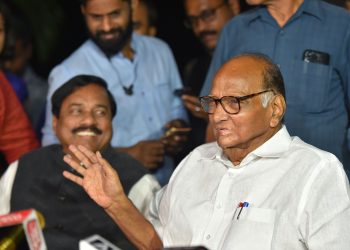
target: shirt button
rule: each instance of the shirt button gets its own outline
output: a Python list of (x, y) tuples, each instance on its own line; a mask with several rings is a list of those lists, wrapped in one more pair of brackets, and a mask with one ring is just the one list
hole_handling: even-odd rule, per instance
[(228, 173), (229, 177), (233, 177), (233, 173), (230, 172)]
[(217, 207), (217, 209), (221, 209), (222, 205), (221, 207), (221, 204), (218, 204)]
[(284, 30), (281, 30), (280, 33), (281, 37), (282, 36), (285, 34)]
[(212, 237), (211, 236), (209, 233), (206, 237), (206, 240), (208, 240)]
[(65, 201), (66, 199), (66, 195), (64, 194), (60, 194), (58, 197), (59, 200), (61, 201)]
[(152, 117), (147, 118), (150, 120), (148, 121), (152, 121), (153, 120)]

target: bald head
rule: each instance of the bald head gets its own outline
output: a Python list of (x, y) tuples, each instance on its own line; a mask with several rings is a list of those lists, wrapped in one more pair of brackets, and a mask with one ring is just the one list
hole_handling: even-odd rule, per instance
[(215, 77), (213, 87), (216, 82), (215, 79), (218, 78), (229, 79), (237, 77), (242, 79), (243, 78), (250, 79), (249, 81), (251, 84), (253, 80), (255, 82), (263, 89), (271, 89), (277, 94), (281, 94), (285, 99), (285, 91), (283, 78), (281, 73), (277, 65), (272, 62), (270, 58), (262, 54), (243, 54), (233, 58), (227, 62), (220, 68)]

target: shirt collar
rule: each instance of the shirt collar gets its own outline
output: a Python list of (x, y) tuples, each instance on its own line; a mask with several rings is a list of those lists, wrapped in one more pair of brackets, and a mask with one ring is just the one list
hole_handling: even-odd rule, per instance
[(250, 154), (256, 155), (256, 156), (264, 158), (277, 158), (284, 154), (289, 148), (292, 140), (284, 124), (281, 129), (279, 131), (263, 144), (252, 152)]
[[(289, 148), (292, 140), (284, 124), (279, 131), (263, 144), (259, 147), (247, 155), (241, 162), (240, 166), (244, 166), (251, 161), (256, 158), (277, 158), (284, 154)], [(206, 148), (206, 151), (202, 158), (208, 160), (217, 160), (221, 162), (226, 166), (229, 167), (233, 166), (232, 162), (229, 160), (223, 152), (222, 148), (220, 148), (217, 142), (213, 142), (211, 147)]]
[[(324, 18), (324, 14), (321, 8), (319, 0), (304, 0), (304, 1), (294, 16), (294, 17), (299, 16), (303, 13), (314, 16), (315, 17), (321, 20)], [(265, 5), (261, 5), (250, 11), (248, 11), (246, 15), (247, 15), (247, 24), (249, 24), (256, 20), (256, 19), (260, 18), (264, 20), (270, 19), (272, 18), (270, 14), (269, 14)]]
[[(131, 48), (133, 49), (134, 53), (134, 60), (132, 61), (135, 61), (138, 55), (136, 56), (137, 53), (136, 52), (138, 48), (140, 43), (140, 38), (139, 40), (140, 35), (136, 34), (138, 33), (133, 32), (131, 38)], [(106, 56), (96, 43), (90, 38), (88, 41), (89, 42), (88, 45), (93, 47), (100, 55), (102, 55), (107, 58)], [(114, 57), (119, 58), (125, 58), (121, 51), (118, 52), (118, 53), (111, 56), (112, 59)]]

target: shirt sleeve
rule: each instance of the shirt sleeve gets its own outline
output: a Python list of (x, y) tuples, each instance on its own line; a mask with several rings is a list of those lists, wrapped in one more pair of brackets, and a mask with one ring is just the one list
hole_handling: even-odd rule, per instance
[(147, 174), (141, 178), (138, 182), (134, 184), (130, 191), (128, 195), (129, 198), (138, 209), (143, 215), (147, 215), (149, 212), (149, 207), (151, 202), (154, 197), (155, 193), (161, 188), (158, 182), (152, 175), (148, 174)]
[(0, 74), (0, 89), (2, 102), (2, 106), (0, 109), (0, 150), (4, 155), (6, 159), (7, 163), (11, 163), (16, 160), (22, 155), (38, 147), (39, 143), (33, 130), (28, 117), (24, 110), (22, 105), (16, 95), (12, 87), (5, 77), (1, 72)]
[(149, 207), (149, 211), (147, 215), (146, 214), (146, 219), (148, 219), (155, 229), (158, 234), (160, 238), (162, 238), (163, 232), (163, 226), (160, 217), (160, 209), (159, 211), (161, 201), (166, 190), (167, 186), (165, 186), (159, 190), (155, 195), (151, 202), (150, 206)]
[(45, 117), (45, 121), (44, 125), (42, 129), (42, 146), (45, 146), (53, 144), (60, 143), (59, 142), (53, 130), (52, 125), (52, 117), (53, 119), (52, 111), (51, 98), (55, 90), (61, 86), (65, 81), (66, 78), (68, 78), (67, 74), (64, 69), (63, 66), (60, 65), (55, 68), (52, 71), (49, 76), (48, 83), (49, 84), (46, 104)]
[(18, 166), (18, 161), (15, 161), (8, 167), (6, 171), (2, 176), (0, 180), (0, 215), (9, 213), (10, 211), (10, 205), (12, 189), (14, 181)]
[(345, 173), (340, 162), (336, 159), (327, 163), (317, 172), (312, 175), (312, 183), (306, 188), (300, 204), (300, 216), (299, 231), (301, 235), (301, 239), (310, 250), (344, 250), (349, 249), (350, 243), (350, 212), (349, 183)]

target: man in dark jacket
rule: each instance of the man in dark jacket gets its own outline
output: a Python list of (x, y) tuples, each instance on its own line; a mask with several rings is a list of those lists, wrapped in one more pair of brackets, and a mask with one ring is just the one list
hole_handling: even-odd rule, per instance
[(133, 249), (121, 231), (103, 210), (92, 201), (78, 186), (67, 181), (62, 175), (62, 170), (75, 171), (62, 161), (64, 155), (70, 154), (68, 145), (83, 145), (94, 152), (98, 151), (114, 165), (116, 170), (121, 173), (120, 178), (124, 189), (130, 199), (139, 210), (146, 213), (148, 208), (148, 204), (154, 192), (159, 189), (159, 183), (138, 162), (126, 154), (115, 151), (110, 145), (112, 134), (112, 120), (116, 112), (116, 104), (106, 85), (105, 81), (99, 77), (87, 75), (78, 75), (67, 82), (55, 91), (52, 97), (53, 128), (61, 144), (51, 145), (32, 152), (24, 156), (10, 166), (0, 182), (0, 214), (28, 208), (35, 208), (44, 215), (46, 222), (44, 234), (48, 249), (78, 249), (79, 240), (90, 236), (94, 234), (98, 234), (124, 249)]

